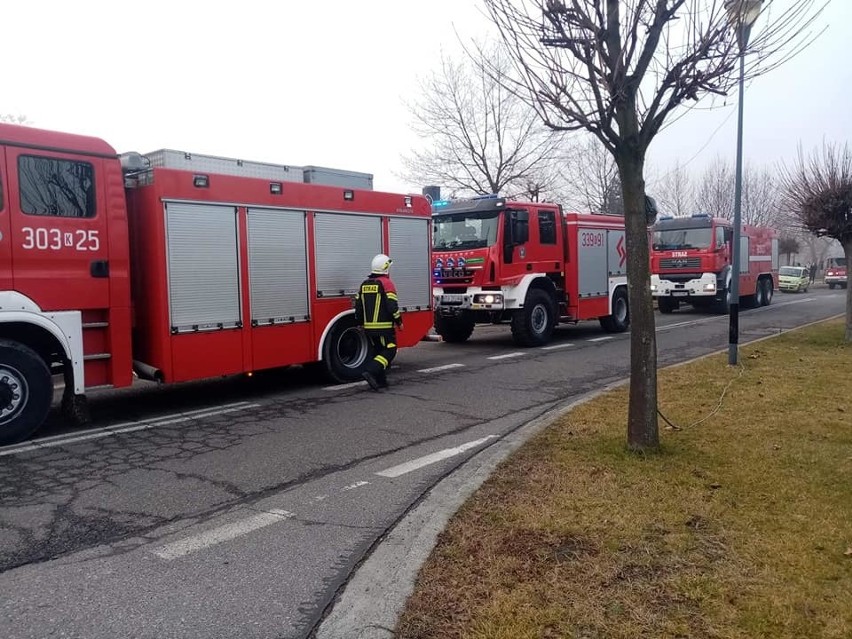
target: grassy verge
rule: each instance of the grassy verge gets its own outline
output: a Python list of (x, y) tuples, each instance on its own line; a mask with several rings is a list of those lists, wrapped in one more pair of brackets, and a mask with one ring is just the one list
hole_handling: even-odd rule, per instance
[[(831, 322), (742, 348), (741, 368), (728, 368), (724, 354), (660, 372), (660, 408), (681, 430), (664, 430), (662, 454), (644, 458), (625, 453), (626, 389), (612, 392), (571, 412), (508, 459), (452, 520), (423, 570), (395, 635), (407, 639), (466, 637), (495, 639), (649, 637), (852, 637), (852, 347), (842, 344), (843, 325)], [(716, 409), (724, 391), (721, 408), (704, 422), (692, 425)]]

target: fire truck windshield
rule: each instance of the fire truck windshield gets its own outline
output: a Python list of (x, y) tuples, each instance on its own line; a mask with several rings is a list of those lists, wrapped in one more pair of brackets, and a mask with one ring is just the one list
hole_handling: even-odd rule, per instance
[(673, 229), (669, 228), (662, 230), (656, 230), (654, 233), (653, 244), (653, 250), (669, 250), (709, 248), (712, 244), (713, 235), (710, 227), (694, 228)]
[(486, 211), (488, 212), (465, 213), (450, 214), (433, 217), (433, 249), (438, 250), (482, 248), (492, 245), (496, 242), (499, 225), (499, 211)]

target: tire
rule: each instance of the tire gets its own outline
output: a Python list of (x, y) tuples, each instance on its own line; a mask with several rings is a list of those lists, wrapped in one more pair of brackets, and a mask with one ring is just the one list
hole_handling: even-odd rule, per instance
[(468, 340), (474, 331), (475, 323), (472, 319), (461, 317), (443, 317), (435, 316), (435, 332), (442, 337), (443, 341), (450, 343), (462, 343)]
[(765, 289), (764, 280), (759, 280), (756, 284), (756, 288), (755, 293), (752, 298), (752, 307), (756, 308), (760, 307), (764, 305), (764, 301), (766, 294)]
[(675, 299), (667, 297), (658, 297), (657, 300), (658, 306), (658, 310), (663, 314), (671, 314), (675, 310), (679, 309), (679, 301)]
[(0, 445), (11, 444), (24, 440), (37, 430), (43, 423), (51, 406), (53, 395), (53, 383), (48, 366), (38, 354), (28, 347), (10, 340), (0, 340), (0, 420)]
[(511, 327), (512, 335), (516, 344), (527, 347), (540, 346), (549, 342), (556, 325), (556, 307), (552, 298), (548, 293), (540, 289), (531, 289), (527, 294), (523, 308), (515, 312), (512, 318)]
[(630, 323), (630, 317), (627, 291), (623, 286), (615, 289), (612, 300), (612, 314), (599, 318), (600, 325), (606, 332), (615, 333), (626, 331)]
[(841, 283), (840, 285), (841, 289), (844, 289), (844, 291), (847, 287), (847, 283)]
[(762, 280), (762, 284), (764, 292), (763, 297), (762, 306), (766, 306), (770, 305), (774, 294), (774, 289), (772, 281), (770, 278), (765, 278)]
[(357, 324), (353, 314), (342, 318), (336, 322), (330, 331), (323, 347), (323, 361), (327, 375), (334, 381), (340, 383), (345, 383), (361, 379), (361, 374), (372, 355), (372, 348), (366, 334)]
[(716, 311), (720, 314), (726, 314), (730, 313), (731, 295), (731, 291), (729, 287), (723, 292), (722, 299), (717, 301), (715, 305)]
[(828, 286), (830, 290), (833, 290), (835, 288), (835, 284), (833, 283), (829, 283)]

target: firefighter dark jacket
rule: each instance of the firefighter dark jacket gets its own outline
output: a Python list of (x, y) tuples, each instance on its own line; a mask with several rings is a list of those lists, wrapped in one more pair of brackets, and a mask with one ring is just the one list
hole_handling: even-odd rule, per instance
[(355, 297), (355, 309), (357, 321), (367, 330), (390, 330), (402, 322), (395, 285), (387, 275), (371, 275), (361, 285)]

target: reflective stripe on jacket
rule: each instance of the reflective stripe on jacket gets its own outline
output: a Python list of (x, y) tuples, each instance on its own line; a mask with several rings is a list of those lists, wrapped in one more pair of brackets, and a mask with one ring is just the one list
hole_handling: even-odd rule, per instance
[(367, 330), (388, 330), (401, 322), (401, 316), (398, 306), (398, 300), (394, 283), (387, 275), (372, 275), (362, 283), (355, 297), (355, 308), (357, 321)]

